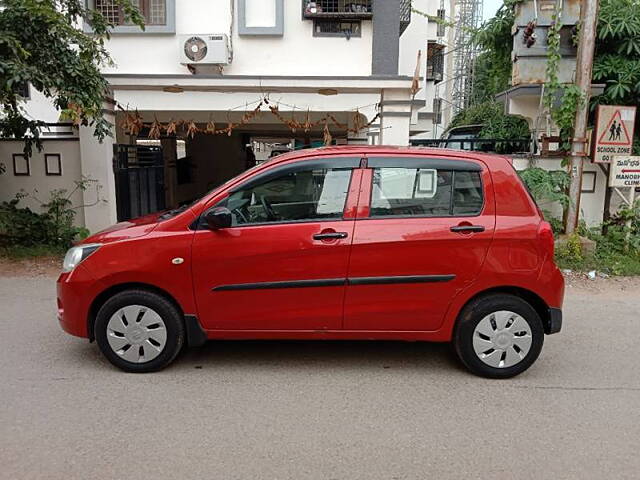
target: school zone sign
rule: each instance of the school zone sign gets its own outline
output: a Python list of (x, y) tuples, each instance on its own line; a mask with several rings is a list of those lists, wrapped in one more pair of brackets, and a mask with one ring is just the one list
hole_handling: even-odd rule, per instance
[(599, 105), (596, 114), (596, 129), (592, 138), (595, 138), (593, 154), (592, 158), (594, 162), (609, 163), (613, 160), (614, 156), (625, 155), (630, 155), (632, 152), (636, 106), (613, 106)]

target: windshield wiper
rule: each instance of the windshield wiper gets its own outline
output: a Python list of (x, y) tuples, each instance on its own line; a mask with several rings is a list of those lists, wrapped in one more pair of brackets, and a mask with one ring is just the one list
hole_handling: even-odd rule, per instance
[(191, 205), (187, 204), (182, 206), (175, 209), (170, 210), (164, 213), (158, 217), (158, 220), (162, 221), (171, 218), (184, 211)]

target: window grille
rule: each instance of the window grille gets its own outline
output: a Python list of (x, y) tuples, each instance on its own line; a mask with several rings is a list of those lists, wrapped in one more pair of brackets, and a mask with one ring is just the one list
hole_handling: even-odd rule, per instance
[(433, 42), (429, 42), (427, 46), (427, 60), (426, 79), (437, 83), (443, 80), (444, 60), (444, 45)]
[(359, 21), (320, 20), (314, 20), (314, 36), (334, 36), (357, 37), (361, 37), (361, 22)]
[(433, 101), (433, 123), (436, 124), (440, 124), (442, 121), (442, 100), (439, 98), (434, 98)]
[(162, 25), (166, 23), (166, 4), (165, 0), (150, 0), (148, 12), (146, 16), (149, 24), (156, 25)]
[(368, 19), (372, 18), (372, 9), (371, 0), (303, 0), (302, 5), (304, 18), (351, 18)]
[(437, 36), (440, 37), (444, 37), (445, 35), (445, 23), (444, 25), (445, 19), (445, 9), (438, 9), (437, 12), (437, 16), (438, 20), (437, 25)]
[(115, 0), (95, 0), (95, 7), (104, 17), (106, 21), (110, 23), (115, 25), (120, 24), (120, 8)]
[[(131, 0), (131, 3), (138, 8), (143, 16), (146, 25), (166, 25), (166, 0)], [(108, 22), (117, 25), (121, 25), (125, 24), (123, 12), (116, 0), (95, 0), (95, 7), (105, 18)]]

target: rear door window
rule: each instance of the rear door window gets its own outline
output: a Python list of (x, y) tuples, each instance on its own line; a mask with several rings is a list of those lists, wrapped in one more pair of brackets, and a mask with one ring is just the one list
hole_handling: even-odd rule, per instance
[(479, 215), (483, 205), (483, 190), (480, 176), (480, 172), (454, 171), (453, 194), (453, 206), (452, 215), (456, 216)]
[(444, 216), (449, 215), (451, 204), (451, 194), (452, 172), (428, 169), (386, 168), (375, 168), (373, 175), (371, 210), (371, 216)]
[(471, 216), (479, 215), (483, 206), (483, 188), (479, 171), (461, 171), (444, 168), (408, 168), (391, 166), (374, 168), (372, 184), (370, 211), (372, 217), (408, 216), (423, 217)]

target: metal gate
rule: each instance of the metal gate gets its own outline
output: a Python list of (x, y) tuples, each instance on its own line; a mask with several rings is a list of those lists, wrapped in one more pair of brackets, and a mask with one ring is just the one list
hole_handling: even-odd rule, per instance
[(113, 168), (114, 168), (117, 211), (118, 221), (123, 221), (165, 209), (164, 165), (162, 152), (162, 148), (157, 146), (147, 146), (116, 144), (114, 150)]

